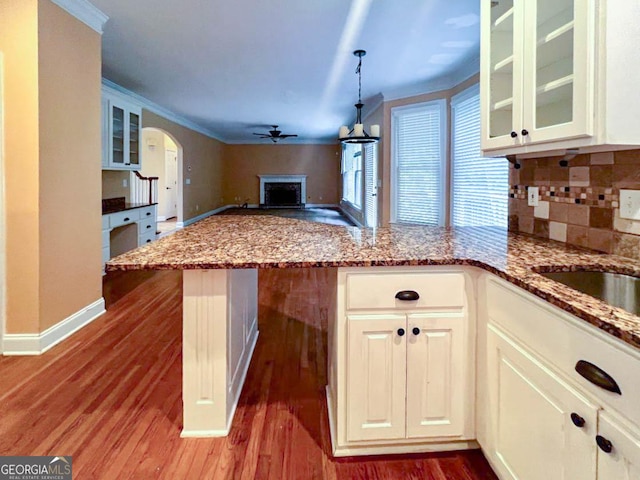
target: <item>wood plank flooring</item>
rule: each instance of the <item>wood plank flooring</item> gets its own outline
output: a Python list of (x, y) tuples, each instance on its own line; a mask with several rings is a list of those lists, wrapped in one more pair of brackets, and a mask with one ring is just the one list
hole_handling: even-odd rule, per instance
[(0, 455), (73, 455), (74, 479), (375, 479), (496, 480), (480, 451), (340, 459), (332, 459), (324, 394), (326, 379), (326, 321), (330, 306), (334, 302), (335, 272), (327, 269), (260, 270), (259, 339), (229, 437), (216, 439), (181, 439), (181, 272), (130, 272), (107, 276), (104, 288), (109, 313), (40, 357), (0, 357)]

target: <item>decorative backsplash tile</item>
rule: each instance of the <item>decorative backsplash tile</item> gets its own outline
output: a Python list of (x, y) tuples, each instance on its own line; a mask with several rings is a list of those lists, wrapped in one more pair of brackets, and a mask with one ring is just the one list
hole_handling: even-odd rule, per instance
[[(521, 169), (510, 168), (510, 183), (509, 226), (511, 230), (632, 258), (640, 259), (640, 221), (619, 218), (619, 189), (640, 189), (640, 150), (623, 151), (580, 155), (569, 161), (569, 166), (563, 168), (559, 163), (560, 157), (520, 160)], [(531, 186), (539, 187), (540, 200), (538, 207), (528, 207), (527, 202), (527, 189)]]

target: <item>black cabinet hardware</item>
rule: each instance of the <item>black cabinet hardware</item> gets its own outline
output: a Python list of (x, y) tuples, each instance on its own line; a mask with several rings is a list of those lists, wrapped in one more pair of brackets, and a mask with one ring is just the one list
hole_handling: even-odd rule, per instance
[(130, 220), (129, 216), (128, 218), (127, 216), (126, 219), (125, 217), (123, 221), (125, 221), (125, 222)]
[(420, 297), (418, 293), (418, 292), (410, 290), (403, 290), (405, 291), (400, 291), (396, 293), (395, 298), (399, 300), (406, 301), (414, 301), (419, 299)]
[(611, 453), (611, 452), (613, 448), (611, 441), (600, 435), (596, 435), (596, 442), (599, 448), (606, 453)]
[(529, 130), (523, 129), (521, 132), (522, 136), (527, 136), (529, 132), (527, 131)]
[(613, 393), (622, 394), (618, 385), (614, 379), (606, 372), (600, 368), (584, 360), (581, 360), (576, 363), (575, 369), (580, 375), (593, 384)]
[(585, 425), (585, 421), (583, 417), (582, 417), (576, 413), (571, 413), (571, 419), (573, 423), (576, 427), (581, 428)]
[(405, 330), (403, 328), (399, 328), (397, 331), (397, 334), (402, 337), (403, 336), (405, 335)]
[(146, 216), (150, 216), (151, 214), (151, 212), (147, 212), (146, 215)]
[(151, 225), (147, 225), (146, 229), (147, 227), (147, 229), (151, 228)]
[(420, 329), (418, 327), (414, 327), (412, 330), (413, 335), (417, 335), (416, 336), (420, 334)]
[(150, 243), (151, 241), (149, 238), (146, 242), (146, 243)]

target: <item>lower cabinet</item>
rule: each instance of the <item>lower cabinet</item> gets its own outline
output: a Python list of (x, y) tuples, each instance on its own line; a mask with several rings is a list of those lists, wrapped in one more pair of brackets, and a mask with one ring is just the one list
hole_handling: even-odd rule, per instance
[[(472, 326), (466, 277), (462, 272), (433, 268), (420, 270), (414, 267), (409, 275), (403, 275), (399, 269), (362, 269), (362, 277), (357, 269), (340, 269), (348, 272), (339, 272), (338, 313), (334, 324), (330, 325), (329, 404), (334, 452), (335, 456), (410, 452), (467, 448), (477, 446), (473, 441), (474, 342), (469, 339), (476, 332)], [(361, 298), (363, 282), (378, 293), (374, 302), (364, 303), (352, 297)], [(460, 288), (449, 292), (436, 292), (443, 280)], [(376, 274), (379, 284), (372, 285), (372, 273)]]
[[(490, 275), (484, 275), (479, 283), (478, 297), (486, 302), (478, 326), (480, 375), (478, 401), (478, 441), (500, 480), (640, 480), (640, 406), (638, 399), (640, 356), (636, 351), (587, 324), (515, 287)], [(584, 369), (585, 362), (589, 362), (590, 368)]]
[(487, 413), (490, 420), (491, 440), (489, 447), (493, 455), (494, 465), (503, 480), (596, 480), (597, 448), (594, 439), (597, 431), (598, 407), (590, 402), (539, 363), (536, 358), (494, 326), (488, 325), (487, 347), (489, 368), (487, 381), (490, 407)]

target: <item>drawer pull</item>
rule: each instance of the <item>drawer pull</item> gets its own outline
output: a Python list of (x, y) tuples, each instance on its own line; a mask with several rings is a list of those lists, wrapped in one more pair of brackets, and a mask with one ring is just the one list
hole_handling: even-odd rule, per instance
[(399, 328), (397, 331), (397, 334), (401, 337), (405, 335), (405, 330), (403, 328)]
[(125, 222), (130, 220), (130, 218), (128, 217), (124, 218), (123, 221), (125, 221)]
[(575, 369), (580, 375), (593, 384), (613, 393), (621, 394), (621, 390), (616, 382), (610, 375), (600, 368), (584, 360), (581, 360), (576, 363)]
[(596, 442), (599, 448), (606, 453), (611, 453), (613, 449), (613, 447), (611, 441), (600, 435), (596, 435)]
[(576, 413), (571, 413), (571, 419), (573, 423), (576, 427), (580, 428), (584, 427), (585, 423), (585, 419)]
[(148, 239), (147, 238), (146, 243), (150, 243), (151, 241), (152, 240)]
[(420, 297), (418, 293), (418, 292), (410, 290), (403, 290), (405, 291), (400, 291), (396, 293), (395, 298), (402, 301), (415, 301), (419, 299)]
[(412, 330), (413, 335), (417, 335), (416, 336), (420, 334), (420, 329), (418, 327), (414, 327)]
[(147, 229), (151, 228), (151, 225), (147, 225), (146, 227)]
[(146, 215), (146, 216), (150, 216), (151, 214), (151, 212), (147, 212)]

